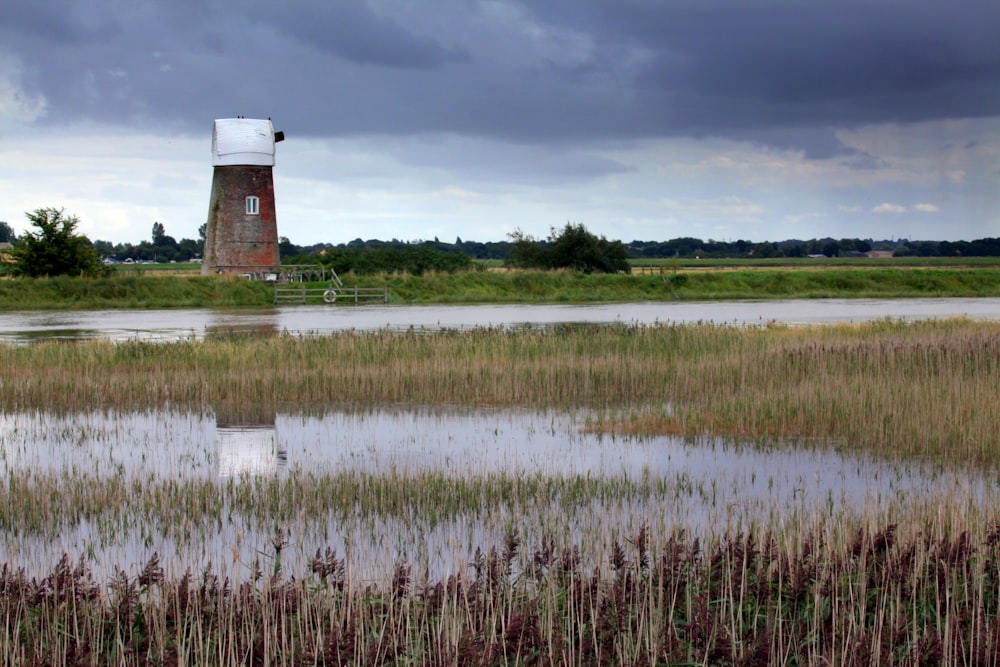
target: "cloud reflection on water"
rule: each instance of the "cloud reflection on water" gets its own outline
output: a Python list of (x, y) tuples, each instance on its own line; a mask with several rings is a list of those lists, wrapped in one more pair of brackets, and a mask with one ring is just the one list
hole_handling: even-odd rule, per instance
[[(353, 555), (356, 572), (373, 577), (405, 555), (443, 573), (468, 564), (470, 549), (503, 543), (504, 532), (514, 526), (528, 532), (554, 529), (597, 546), (647, 522), (659, 535), (680, 528), (694, 532), (765, 514), (884, 506), (903, 497), (925, 498), (959, 489), (974, 496), (984, 488), (983, 478), (975, 473), (847, 457), (827, 448), (784, 446), (767, 449), (714, 439), (685, 440), (672, 437), (624, 438), (592, 433), (585, 428), (594, 413), (495, 409), (463, 409), (413, 406), (331, 410), (312, 414), (225, 406), (204, 414), (179, 411), (55, 414), (29, 412), (0, 414), (0, 453), (8, 479), (88, 475), (96, 480), (122, 478), (132, 487), (188, 479), (206, 484), (226, 503), (225, 494), (248, 491), (259, 481), (312, 476), (405, 484), (425, 473), (464, 480), (508, 478), (515, 484), (540, 477), (574, 480), (651, 480), (655, 494), (608, 500), (587, 496), (568, 504), (564, 497), (543, 497), (527, 508), (502, 502), (429, 520), (420, 513), (421, 496), (411, 496), (409, 513), (368, 515), (340, 506), (319, 517), (286, 519), (294, 548), (285, 557), (289, 567), (302, 566), (311, 553), (328, 546)], [(247, 565), (268, 545), (276, 520), (247, 517), (229, 507), (217, 521), (194, 517), (186, 530), (168, 537), (159, 526), (139, 527), (128, 506), (110, 509), (111, 537), (100, 537), (108, 528), (84, 521), (63, 527), (55, 540), (3, 534), (0, 561), (43, 570), (62, 555), (89, 552), (105, 570), (120, 562), (141, 563), (155, 550), (172, 570), (199, 569), (209, 562)], [(334, 497), (334, 488), (315, 492)]]

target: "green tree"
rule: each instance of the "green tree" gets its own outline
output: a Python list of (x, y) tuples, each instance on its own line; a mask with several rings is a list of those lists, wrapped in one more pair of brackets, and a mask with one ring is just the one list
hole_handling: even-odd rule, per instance
[(19, 244), (12, 251), (15, 275), (34, 277), (64, 275), (79, 275), (94, 276), (106, 274), (108, 269), (103, 265), (97, 252), (86, 236), (74, 233), (80, 220), (74, 215), (66, 215), (63, 209), (41, 208), (25, 215), (37, 231), (27, 231), (22, 234)]
[(510, 253), (505, 265), (515, 268), (548, 268), (547, 259), (541, 245), (530, 235), (518, 228), (507, 235), (510, 241)]
[(567, 268), (585, 273), (607, 273), (630, 272), (630, 266), (627, 261), (627, 250), (620, 241), (611, 242), (604, 237), (598, 237), (590, 232), (581, 224), (567, 223), (562, 230), (551, 229), (548, 250), (549, 263), (552, 268)]
[(0, 221), (0, 242), (9, 242), (13, 243), (16, 239), (16, 236), (11, 226), (7, 222)]
[(824, 243), (822, 247), (822, 253), (827, 257), (837, 257), (840, 255), (841, 249), (840, 245), (837, 241), (831, 240)]
[(197, 240), (186, 238), (182, 238), (178, 243), (178, 261), (187, 261), (194, 257), (198, 257), (202, 254), (203, 244), (203, 240)]
[(598, 237), (590, 232), (581, 224), (568, 223), (560, 230), (551, 227), (549, 238), (544, 242), (537, 242), (519, 229), (508, 235), (511, 241), (510, 255), (506, 265), (519, 268), (568, 269), (585, 273), (629, 273), (631, 269), (627, 259), (628, 255), (627, 248), (619, 241), (609, 241), (604, 237)]
[(102, 240), (96, 240), (91, 243), (101, 258), (108, 258), (113, 257), (114, 253), (115, 253), (114, 246), (111, 242)]
[(298, 246), (292, 243), (288, 237), (284, 236), (279, 236), (279, 255), (282, 260), (284, 260), (297, 255), (302, 254), (302, 249)]

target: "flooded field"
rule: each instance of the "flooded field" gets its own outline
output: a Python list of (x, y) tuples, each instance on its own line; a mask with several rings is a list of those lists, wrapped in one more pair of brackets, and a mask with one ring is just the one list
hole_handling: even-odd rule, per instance
[(0, 416), (0, 452), (7, 482), (4, 504), (12, 508), (3, 525), (0, 561), (35, 572), (47, 572), (63, 554), (84, 555), (96, 573), (110, 576), (115, 567), (139, 567), (157, 552), (168, 574), (212, 566), (240, 577), (279, 564), (288, 572), (303, 572), (309, 557), (329, 547), (346, 558), (351, 575), (358, 580), (384, 580), (402, 560), (435, 578), (466, 571), (478, 547), (501, 544), (512, 530), (528, 542), (551, 538), (585, 546), (587, 563), (608, 563), (608, 549), (646, 526), (663, 540), (680, 529), (700, 536), (769, 522), (779, 525), (812, 517), (871, 513), (887, 516), (946, 497), (952, 502), (971, 502), (992, 492), (989, 480), (977, 474), (915, 464), (889, 463), (842, 456), (829, 448), (791, 445), (764, 449), (717, 439), (684, 440), (672, 437), (625, 438), (593, 433), (592, 424), (607, 416), (584, 410), (574, 412), (413, 407), (345, 409), (316, 414), (269, 412), (208, 413), (172, 412), (51, 414), (16, 412)]
[[(793, 326), (798, 320), (673, 325), (631, 321), (613, 309), (582, 315), (583, 327), (567, 313), (515, 312), (500, 324), (480, 308), (440, 322), (310, 335), (277, 310), (274, 321), (224, 319), (181, 336), (119, 338), (97, 325), (87, 333), (40, 337), (115, 340), (0, 345), (0, 464), (6, 474), (0, 489), (0, 600), (8, 611), (0, 643), (3, 664), (93, 664), (536, 664), (540, 655), (560, 664), (990, 664), (1000, 650), (1000, 495), (996, 407), (1000, 385), (1000, 326), (987, 315), (941, 320), (902, 308), (851, 325)], [(848, 313), (823, 302), (827, 323)]]

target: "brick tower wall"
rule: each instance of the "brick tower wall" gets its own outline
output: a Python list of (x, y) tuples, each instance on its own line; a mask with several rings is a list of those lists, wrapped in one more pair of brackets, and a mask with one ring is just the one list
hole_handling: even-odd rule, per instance
[[(272, 166), (215, 166), (207, 222), (202, 275), (238, 273), (275, 266), (280, 263)], [(259, 210), (258, 214), (248, 214), (246, 201), (249, 196), (259, 197)]]

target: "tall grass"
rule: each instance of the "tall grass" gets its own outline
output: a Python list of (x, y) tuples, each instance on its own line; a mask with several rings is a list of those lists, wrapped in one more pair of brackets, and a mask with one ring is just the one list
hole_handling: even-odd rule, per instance
[[(974, 493), (961, 483), (947, 494), (900, 493), (838, 506), (819, 497), (778, 507), (716, 492), (714, 480), (421, 473), (316, 473), (297, 469), (277, 478), (166, 479), (68, 469), (58, 473), (11, 472), (0, 486), (0, 531), (25, 562), (53, 555), (51, 545), (75, 529), (89, 540), (81, 552), (32, 572), (5, 563), (0, 570), (0, 662), (23, 665), (128, 664), (429, 664), (434, 665), (551, 664), (997, 664), (1000, 653), (1000, 497), (988, 482)], [(86, 342), (0, 347), (0, 409), (60, 411), (268, 405), (305, 410), (338, 403), (396, 402), (598, 409), (595, 431), (724, 435), (739, 439), (830, 443), (890, 457), (919, 457), (984, 467), (986, 480), (996, 473), (1000, 360), (1000, 325), (960, 320), (909, 323), (889, 321), (831, 327), (634, 326), (348, 334), (326, 337), (219, 338), (166, 344)], [(432, 545), (441, 525), (465, 525), (476, 520), (492, 528), (486, 540), (470, 528), (450, 542), (399, 556), (386, 547), (387, 525), (413, 544)], [(232, 547), (233, 556), (187, 572), (171, 572), (153, 546), (208, 555)], [(702, 532), (679, 532), (669, 517), (699, 504), (710, 507)], [(98, 574), (96, 551), (125, 543), (131, 565)], [(380, 577), (362, 568), (387, 554)], [(434, 558), (448, 559), (452, 567), (439, 576)], [(324, 539), (339, 546), (302, 551)]]
[(44, 579), (30, 579), (11, 569), (0, 570), (0, 651), (7, 665), (94, 664), (332, 665), (353, 664), (497, 665), (810, 664), (895, 665), (996, 664), (999, 652), (1000, 531), (900, 534), (895, 525), (859, 528), (847, 540), (835, 541), (821, 528), (803, 530), (793, 537), (753, 531), (730, 533), (704, 543), (675, 533), (659, 548), (651, 548), (644, 528), (614, 546), (606, 575), (584, 566), (574, 548), (558, 548), (548, 541), (525, 544), (512, 532), (504, 543), (477, 553), (468, 574), (428, 580), (402, 561), (390, 582), (377, 586), (353, 583), (336, 551), (317, 552), (304, 579), (257, 571), (245, 580), (232, 580), (209, 568), (174, 579), (165, 578), (155, 555), (135, 574), (120, 572), (106, 588), (95, 582), (85, 562), (62, 559)]
[(1000, 398), (1000, 325), (960, 320), (913, 323), (891, 322), (811, 328), (715, 326), (711, 325), (578, 327), (517, 331), (486, 329), (462, 332), (346, 333), (325, 337), (230, 338), (162, 344), (138, 342), (45, 343), (29, 346), (0, 348), (0, 406), (6, 409), (44, 407), (55, 410), (179, 405), (200, 408), (230, 404), (319, 406), (371, 402), (548, 407), (585, 406), (635, 414), (634, 418), (607, 419), (601, 427), (635, 433), (730, 436), (741, 439), (811, 439), (889, 456), (918, 456), (990, 464), (1000, 455), (995, 406)]

